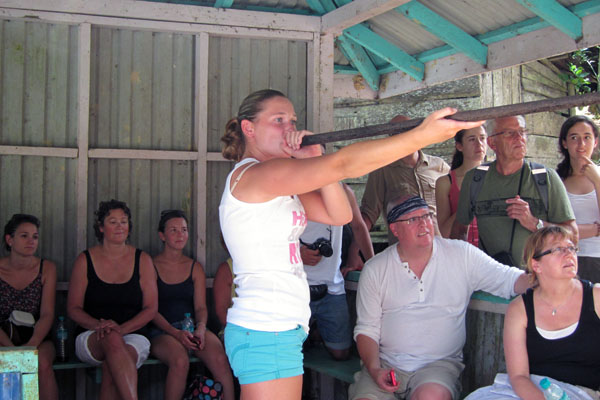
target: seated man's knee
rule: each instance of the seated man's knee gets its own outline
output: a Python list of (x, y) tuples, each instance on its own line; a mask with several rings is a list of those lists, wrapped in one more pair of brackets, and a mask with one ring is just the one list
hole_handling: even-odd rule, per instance
[(452, 400), (452, 396), (450, 390), (444, 386), (440, 384), (434, 383), (425, 383), (425, 384), (418, 386), (413, 393), (410, 400)]

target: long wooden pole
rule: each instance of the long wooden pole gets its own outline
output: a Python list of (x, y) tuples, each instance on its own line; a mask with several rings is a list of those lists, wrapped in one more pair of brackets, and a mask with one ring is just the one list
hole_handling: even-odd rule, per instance
[[(503, 117), (560, 110), (594, 104), (600, 103), (600, 93), (596, 92), (581, 95), (536, 101), (522, 103), (467, 111), (460, 111), (451, 116), (452, 119), (463, 121), (475, 121), (488, 120)], [(389, 135), (401, 133), (412, 129), (420, 124), (424, 118), (420, 118), (394, 123), (388, 123), (359, 128), (348, 129), (303, 137), (302, 146), (317, 144), (322, 144), (332, 142), (365, 138), (382, 135)]]

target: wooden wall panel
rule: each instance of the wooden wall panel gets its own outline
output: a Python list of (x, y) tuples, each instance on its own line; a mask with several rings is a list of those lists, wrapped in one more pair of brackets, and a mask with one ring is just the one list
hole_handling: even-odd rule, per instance
[(281, 40), (269, 40), (211, 37), (209, 47), (209, 77), (208, 151), (221, 152), (221, 138), (227, 121), (236, 115), (242, 100), (249, 94), (257, 90), (269, 88), (281, 91), (291, 99), (296, 111), (300, 128), (306, 127), (307, 82), (306, 78), (307, 62), (307, 43)]
[(206, 221), (207, 237), (207, 258), (206, 265), (204, 266), (207, 276), (214, 276), (220, 263), (224, 261), (229, 257), (221, 244), (220, 237), (220, 225), (218, 212), (218, 208), (224, 188), (226, 178), (234, 164), (227, 162), (209, 162), (207, 172), (207, 188), (206, 192), (207, 200), (207, 217)]
[[(182, 209), (187, 215), (190, 222), (189, 226), (190, 238), (194, 237), (195, 230), (192, 223), (195, 211), (192, 206), (195, 202), (192, 197), (193, 189), (193, 162), (189, 161), (127, 160), (120, 160), (92, 159), (89, 168), (90, 174), (88, 192), (88, 223), (87, 227), (88, 247), (97, 244), (93, 229), (94, 211), (98, 209), (99, 202), (114, 199), (125, 201), (131, 210), (133, 225), (133, 230), (130, 237), (130, 243), (148, 252), (152, 255), (156, 254), (162, 249), (157, 230), (161, 211), (167, 209)], [(185, 250), (190, 256), (193, 252), (193, 241), (189, 240)]]
[[(68, 280), (73, 261), (76, 255), (73, 244), (75, 240), (75, 220), (73, 212), (76, 208), (75, 201), (75, 190), (76, 160), (53, 157), (19, 156), (5, 155), (0, 158), (0, 220), (3, 227), (14, 213), (25, 213), (34, 215), (41, 220), (40, 239), (37, 255), (52, 260), (57, 264), (58, 280)], [(2, 246), (1, 255), (7, 255)]]
[(193, 49), (194, 40), (192, 35), (114, 29), (93, 27), (92, 36), (90, 108), (90, 148), (101, 148), (175, 150), (195, 151), (193, 137), (193, 84), (194, 80)]
[(76, 135), (70, 121), (76, 121), (76, 104), (72, 100), (72, 90), (76, 88), (77, 72), (69, 68), (71, 61), (77, 57), (76, 43), (72, 40), (78, 29), (68, 25), (27, 22), (15, 20), (0, 20), (0, 46), (2, 50), (0, 57), (0, 145), (11, 145), (71, 147), (76, 145)]

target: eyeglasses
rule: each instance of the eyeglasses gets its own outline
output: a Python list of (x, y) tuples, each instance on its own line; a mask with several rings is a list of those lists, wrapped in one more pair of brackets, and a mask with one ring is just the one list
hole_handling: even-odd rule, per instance
[(490, 136), (494, 137), (493, 136), (503, 135), (506, 137), (513, 139), (519, 137), (527, 138), (529, 131), (526, 129), (521, 129), (517, 130), (507, 130), (496, 133)]
[(579, 248), (574, 246), (567, 246), (565, 247), (559, 246), (542, 252), (533, 256), (532, 258), (537, 260), (538, 259), (544, 256), (552, 253), (553, 254), (559, 254), (566, 255), (570, 253), (571, 254), (575, 254), (578, 252)]
[(399, 219), (393, 222), (403, 222), (407, 224), (408, 225), (417, 224), (421, 221), (423, 221), (427, 222), (429, 220), (430, 222), (433, 218), (434, 213), (432, 211), (421, 216), (417, 216), (406, 219)]

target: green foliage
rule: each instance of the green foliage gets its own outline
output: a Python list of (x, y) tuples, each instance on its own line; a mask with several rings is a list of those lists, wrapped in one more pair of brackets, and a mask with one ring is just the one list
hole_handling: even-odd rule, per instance
[[(573, 85), (577, 94), (583, 94), (598, 91), (599, 74), (598, 65), (598, 57), (600, 46), (577, 50), (570, 54), (568, 66), (569, 72), (563, 73), (559, 75), (562, 80)], [(591, 105), (588, 110), (600, 118), (600, 107), (597, 105)]]

